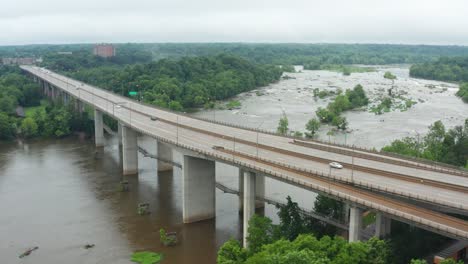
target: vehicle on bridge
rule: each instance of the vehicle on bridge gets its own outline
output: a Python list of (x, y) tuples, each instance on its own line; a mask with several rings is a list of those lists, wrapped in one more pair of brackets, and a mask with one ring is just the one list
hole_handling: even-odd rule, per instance
[(342, 169), (343, 167), (344, 166), (337, 162), (333, 162), (329, 163), (329, 164), (331, 168)]

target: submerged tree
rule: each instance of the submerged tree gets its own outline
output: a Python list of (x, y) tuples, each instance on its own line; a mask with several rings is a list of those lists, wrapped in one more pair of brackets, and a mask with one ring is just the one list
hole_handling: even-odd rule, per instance
[(282, 135), (287, 135), (289, 128), (288, 129), (289, 122), (287, 117), (284, 111), (282, 115), (282, 116), (279, 121), (277, 129), (277, 132)]
[(386, 79), (388, 79), (392, 81), (392, 87), (388, 90), (389, 96), (393, 96), (392, 92), (394, 88), (394, 81), (398, 78), (390, 72), (386, 71), (388, 72), (385, 72), (384, 77)]
[(305, 133), (307, 137), (313, 137), (320, 127), (320, 121), (316, 118), (311, 118), (306, 125), (306, 130), (309, 131)]

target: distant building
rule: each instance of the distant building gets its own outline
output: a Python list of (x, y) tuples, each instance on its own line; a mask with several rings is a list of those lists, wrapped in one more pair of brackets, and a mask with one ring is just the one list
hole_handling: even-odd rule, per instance
[(36, 61), (36, 59), (31, 57), (25, 57), (23, 58), (2, 58), (2, 64), (5, 65), (31, 65), (35, 63)]
[(70, 51), (60, 51), (58, 52), (57, 53), (57, 54), (62, 55), (70, 55), (74, 54)]
[(115, 51), (116, 53), (114, 46), (110, 44), (97, 44), (94, 46), (93, 53), (94, 55), (106, 58), (115, 56)]

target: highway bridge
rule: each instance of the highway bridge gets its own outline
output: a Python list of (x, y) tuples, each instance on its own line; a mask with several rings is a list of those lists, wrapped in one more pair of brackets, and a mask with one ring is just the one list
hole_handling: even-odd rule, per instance
[[(138, 173), (138, 140), (136, 136), (140, 133), (151, 137), (158, 141), (158, 155), (166, 159), (181, 155), (183, 194), (183, 217), (185, 224), (215, 217), (215, 161), (238, 167), (242, 194), (244, 225), (244, 242), (249, 219), (254, 213), (256, 196), (265, 187), (261, 177), (269, 177), (343, 201), (349, 206), (349, 241), (359, 241), (363, 209), (377, 212), (376, 236), (384, 236), (390, 232), (390, 219), (404, 222), (457, 239), (468, 240), (468, 222), (445, 214), (448, 212), (468, 216), (468, 173), (450, 166), (357, 148), (283, 136), (264, 131), (196, 118), (147, 105), (36, 66), (20, 66), (23, 70), (41, 84), (43, 91), (54, 99), (77, 103), (80, 110), (84, 102), (94, 108), (95, 142), (98, 147), (104, 145), (103, 113), (118, 121), (122, 142), (123, 174), (129, 175)], [(338, 170), (328, 166), (332, 160), (342, 164), (345, 168)]]

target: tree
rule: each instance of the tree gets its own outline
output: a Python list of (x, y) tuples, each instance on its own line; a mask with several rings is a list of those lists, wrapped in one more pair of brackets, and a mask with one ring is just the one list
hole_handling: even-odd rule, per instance
[(20, 128), (21, 132), (22, 133), (24, 137), (29, 138), (36, 136), (38, 133), (38, 126), (34, 119), (30, 117), (27, 117), (22, 120)]
[(282, 135), (287, 135), (288, 131), (289, 131), (288, 126), (289, 124), (288, 119), (285, 113), (283, 111), (283, 114), (279, 121), (277, 129), (277, 133), (281, 134)]
[[(314, 202), (314, 211), (322, 215), (324, 215), (336, 220), (340, 221), (344, 219), (344, 204), (341, 202), (327, 197), (323, 195), (318, 195)], [(334, 226), (315, 219), (311, 217), (306, 219), (306, 226), (319, 238), (326, 235), (331, 236), (337, 235), (338, 229)]]
[(346, 118), (339, 116), (335, 116), (332, 121), (332, 124), (336, 126), (338, 129), (342, 130), (346, 130), (347, 126), (348, 126), (348, 122), (347, 122)]
[(297, 203), (292, 201), (290, 196), (287, 196), (287, 204), (283, 206), (279, 206), (279, 210), (278, 215), (280, 220), (280, 224), (279, 228), (281, 231), (281, 236), (289, 240), (293, 240), (300, 234), (306, 232), (306, 228), (304, 225), (304, 220), (299, 207)]
[(241, 247), (241, 245), (239, 241), (234, 239), (230, 239), (221, 246), (218, 252), (217, 257), (217, 263), (220, 264), (240, 264), (244, 263), (244, 262), (247, 257), (247, 253), (245, 249)]
[(248, 248), (249, 254), (253, 254), (261, 250), (261, 247), (266, 244), (272, 243), (277, 236), (276, 233), (277, 233), (276, 229), (269, 218), (256, 215), (253, 215), (249, 222), (247, 241), (248, 241)]
[(306, 125), (306, 130), (310, 132), (306, 132), (306, 136), (309, 137), (313, 137), (318, 130), (319, 130), (320, 126), (320, 121), (316, 118), (311, 118)]
[(12, 123), (13, 123), (9, 116), (6, 113), (0, 112), (0, 139), (4, 139), (5, 140), (10, 139), (14, 137), (15, 129), (15, 128)]
[(386, 71), (388, 72), (385, 72), (384, 77), (386, 79), (388, 79), (392, 81), (392, 85), (390, 89), (388, 90), (389, 96), (393, 96), (392, 92), (394, 88), (394, 82), (396, 78), (397, 80), (397, 77), (390, 72)]

